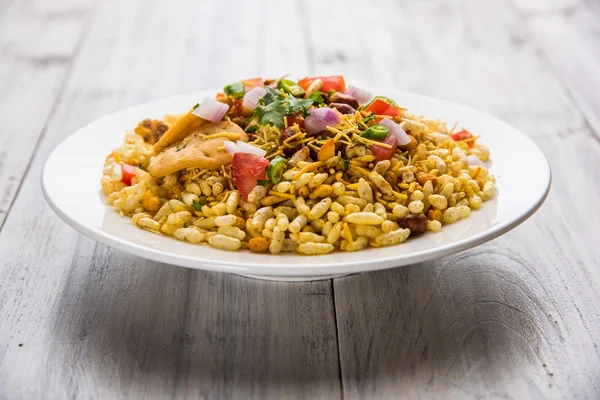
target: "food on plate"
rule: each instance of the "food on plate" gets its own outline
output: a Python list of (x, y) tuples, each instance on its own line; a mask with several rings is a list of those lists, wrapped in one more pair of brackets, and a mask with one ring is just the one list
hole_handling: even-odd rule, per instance
[(347, 85), (342, 76), (321, 76), (294, 80), (283, 78), (274, 80), (248, 79), (231, 83), (213, 98), (204, 99), (182, 115), (142, 121), (132, 132), (126, 133), (124, 144), (107, 156), (101, 182), (107, 201), (139, 227), (195, 244), (205, 244), (224, 250), (248, 249), (253, 252), (277, 254), (287, 252), (314, 255), (394, 245), (427, 231), (436, 232), (446, 225), (467, 217), (495, 195), (495, 179), (488, 171), (489, 149), (478, 141), (478, 136), (464, 128), (450, 127), (444, 122), (414, 115), (387, 96), (375, 96), (363, 89)]

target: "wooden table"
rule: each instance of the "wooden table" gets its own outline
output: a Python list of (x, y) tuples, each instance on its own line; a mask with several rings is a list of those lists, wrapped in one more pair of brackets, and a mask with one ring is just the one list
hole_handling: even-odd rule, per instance
[[(599, 3), (592, 0), (549, 0), (307, 1), (69, 0), (0, 0), (0, 399), (69, 398), (253, 398), (362, 399), (387, 398), (561, 398), (594, 399), (600, 398), (600, 205), (600, 62)], [(530, 135), (550, 159), (554, 175), (553, 188), (543, 209), (517, 229), (483, 246), (432, 262), (327, 281), (304, 283), (277, 283), (167, 266), (112, 250), (76, 233), (51, 212), (40, 191), (40, 172), (48, 153), (66, 136), (88, 122), (124, 107), (174, 94), (218, 87), (241, 77), (340, 73), (366, 87), (385, 87), (427, 94), (467, 104), (505, 120)]]

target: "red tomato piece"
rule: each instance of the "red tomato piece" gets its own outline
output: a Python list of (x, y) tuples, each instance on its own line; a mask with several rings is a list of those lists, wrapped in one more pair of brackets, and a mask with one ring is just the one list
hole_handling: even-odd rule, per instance
[(397, 149), (397, 141), (395, 137), (389, 134), (383, 139), (375, 140), (379, 142), (385, 143), (391, 146), (391, 148), (384, 147), (375, 145), (372, 145), (370, 149), (375, 157), (376, 157), (378, 161), (388, 160), (392, 158), (395, 153)]
[(244, 85), (245, 91), (249, 91), (251, 89), (255, 87), (264, 87), (264, 83), (262, 79), (263, 78), (253, 78), (251, 79), (241, 80)]
[(217, 93), (216, 96), (216, 100), (221, 102), (226, 103), (228, 102), (228, 96), (227, 96), (223, 93)]
[(469, 139), (473, 137), (473, 135), (467, 130), (464, 129), (451, 135), (452, 139), (455, 141), (459, 141)]
[(227, 115), (230, 117), (237, 117), (243, 115), (243, 110), (242, 106), (243, 102), (243, 99), (235, 99), (233, 102), (232, 106), (228, 111)]
[(122, 174), (122, 182), (129, 186), (131, 185), (131, 182), (132, 178), (136, 176), (136, 167), (128, 164), (121, 164)]
[(301, 130), (305, 130), (304, 123), (304, 118), (299, 114), (295, 114), (297, 115), (288, 115), (286, 116), (287, 126), (290, 127), (294, 125), (294, 124), (298, 124)]
[(266, 167), (270, 164), (268, 159), (250, 153), (236, 152), (233, 157), (232, 167), (233, 173), (233, 179), (236, 186), (243, 198), (247, 200), (248, 195), (257, 184), (257, 181), (266, 179), (265, 175)]
[(394, 117), (400, 115), (400, 111), (395, 107), (391, 105), (383, 99), (375, 99), (364, 111), (371, 112), (376, 115), (384, 115)]
[(346, 89), (346, 85), (343, 76), (321, 76), (319, 77), (305, 78), (298, 81), (299, 86), (301, 86), (305, 91), (315, 79), (321, 79), (323, 86), (321, 90), (322, 92), (326, 93), (332, 90), (335, 91), (344, 93)]

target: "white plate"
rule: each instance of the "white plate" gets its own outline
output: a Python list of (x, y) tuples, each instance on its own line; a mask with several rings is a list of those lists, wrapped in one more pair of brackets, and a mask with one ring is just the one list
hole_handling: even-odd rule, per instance
[(481, 210), (472, 212), (470, 217), (443, 228), (437, 233), (427, 233), (396, 246), (370, 249), (354, 253), (338, 252), (321, 256), (255, 254), (248, 251), (229, 252), (179, 241), (171, 237), (157, 235), (134, 226), (129, 218), (123, 217), (114, 209), (106, 204), (100, 185), (104, 160), (111, 151), (122, 144), (126, 130), (134, 128), (144, 118), (160, 118), (166, 113), (183, 112), (206, 96), (214, 96), (215, 92), (203, 92), (169, 98), (123, 110), (96, 121), (82, 128), (64, 140), (52, 153), (46, 163), (42, 178), (43, 191), (49, 204), (60, 217), (77, 230), (102, 243), (138, 256), (170, 264), (199, 269), (229, 272), (268, 279), (293, 280), (323, 279), (328, 277), (413, 264), (451, 254), (479, 245), (508, 231), (524, 221), (540, 207), (548, 193), (551, 180), (550, 168), (543, 154), (533, 142), (516, 129), (492, 117), (465, 107), (444, 101), (406, 93), (387, 93), (412, 113), (445, 120), (451, 124), (456, 121), (481, 136), (480, 141), (491, 148), (491, 171), (497, 179), (498, 192), (495, 199), (484, 203)]

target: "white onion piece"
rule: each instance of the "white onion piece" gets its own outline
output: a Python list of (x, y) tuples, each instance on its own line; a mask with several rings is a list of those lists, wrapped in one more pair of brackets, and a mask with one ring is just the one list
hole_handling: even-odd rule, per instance
[(235, 144), (239, 150), (241, 152), (254, 154), (260, 157), (264, 157), (266, 155), (266, 151), (262, 149), (242, 141), (237, 141)]
[(309, 116), (305, 118), (305, 129), (309, 135), (315, 134), (322, 131), (326, 129), (327, 126), (333, 126), (338, 125), (341, 121), (341, 116), (334, 109), (328, 108), (317, 108), (312, 110)]
[(224, 147), (225, 147), (229, 154), (233, 156), (235, 153), (240, 151), (240, 150), (234, 142), (230, 141), (225, 141), (224, 143)]
[(192, 113), (197, 116), (204, 119), (208, 120), (214, 123), (221, 121), (227, 112), (229, 108), (229, 106), (212, 98), (205, 98), (202, 102)]
[(479, 159), (476, 155), (472, 154), (467, 157), (470, 165), (475, 166), (481, 166), (485, 167), (486, 165), (484, 162)]
[(255, 87), (249, 91), (244, 95), (242, 104), (242, 108), (250, 112), (254, 111), (258, 104), (259, 99), (263, 97), (266, 93), (265, 89), (261, 87)]
[(412, 141), (408, 135), (398, 124), (387, 118), (384, 118), (378, 123), (385, 126), (389, 129), (389, 133), (397, 139), (398, 145), (405, 145), (410, 143)]
[(359, 88), (351, 86), (347, 86), (346, 94), (348, 94), (354, 97), (358, 102), (362, 104), (366, 103), (372, 99), (374, 95), (370, 92), (366, 90)]

